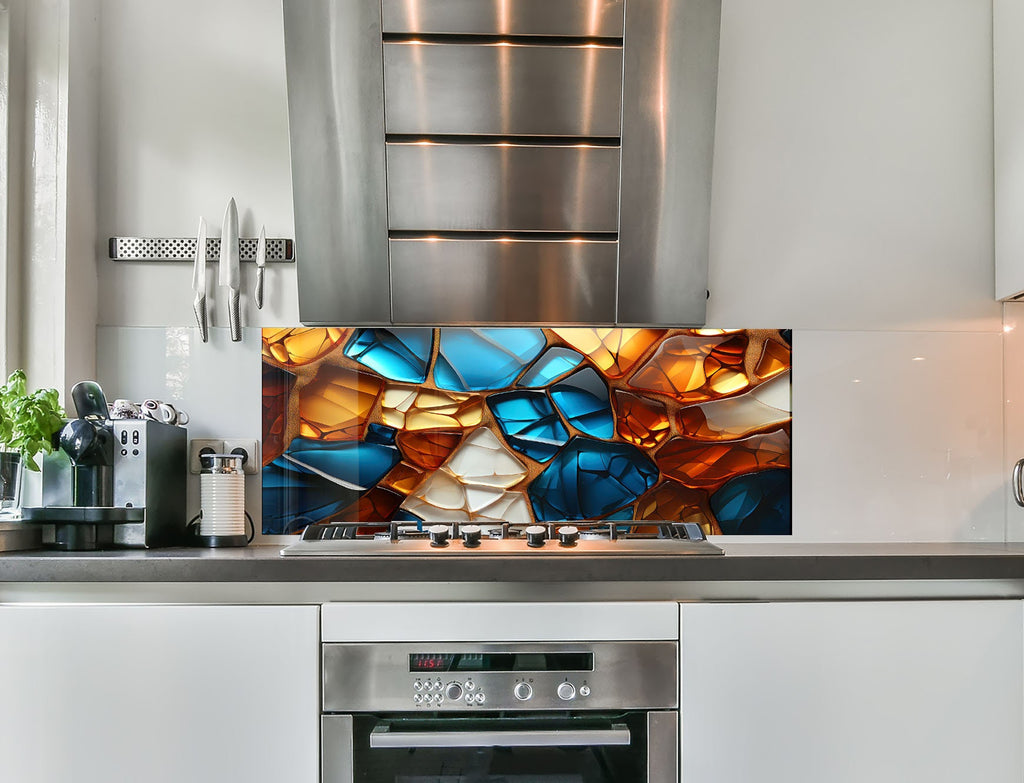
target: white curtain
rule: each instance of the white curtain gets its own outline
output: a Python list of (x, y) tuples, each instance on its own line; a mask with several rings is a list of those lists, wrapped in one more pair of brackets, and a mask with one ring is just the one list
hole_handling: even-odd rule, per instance
[(10, 96), (10, 10), (7, 0), (0, 0), (0, 378), (7, 378), (10, 363), (8, 335), (10, 321), (8, 303), (10, 296), (10, 288), (8, 274), (10, 260), (9, 243), (10, 162), (9, 158)]

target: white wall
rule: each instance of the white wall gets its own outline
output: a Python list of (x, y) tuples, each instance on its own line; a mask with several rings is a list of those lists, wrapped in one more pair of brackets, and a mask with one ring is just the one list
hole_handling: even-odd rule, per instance
[[(102, 241), (112, 236), (195, 236), (199, 216), (206, 216), (212, 236), (219, 236), (226, 203), (233, 196), (238, 204), (241, 236), (255, 237), (263, 224), (269, 237), (293, 237), (281, 0), (102, 0), (100, 92), (101, 136), (99, 155), (99, 234)], [(104, 261), (100, 266), (100, 325), (187, 325), (193, 323), (190, 265), (165, 266)], [(259, 315), (251, 304), (252, 264), (243, 268), (243, 306), (246, 324), (298, 324), (294, 268), (268, 267), (265, 309)], [(214, 325), (227, 325), (226, 297), (218, 296), (213, 314)], [(97, 251), (106, 256), (105, 242)]]
[[(797, 540), (1003, 540), (1006, 524), (1001, 388), (1002, 312), (993, 297), (991, 8), (974, 0), (723, 0), (708, 324), (731, 327), (790, 327), (794, 329), (794, 527)], [(233, 194), (242, 210), (242, 234), (251, 236), (264, 222), (271, 236), (293, 235), (280, 0), (102, 0), (99, 235), (190, 236), (201, 213), (217, 235), (225, 201)], [(102, 353), (131, 344), (133, 327), (191, 325), (189, 267), (115, 263), (100, 259)], [(276, 268), (268, 278), (269, 305), (259, 314), (244, 300), (247, 325), (297, 324), (294, 270)], [(223, 361), (247, 368), (259, 348), (246, 344), (225, 349)], [(198, 399), (188, 401), (197, 429), (216, 427), (215, 415)], [(214, 323), (225, 324), (223, 297), (219, 299)], [(259, 389), (243, 387), (250, 410)], [(152, 377), (153, 395), (159, 396), (163, 377)]]

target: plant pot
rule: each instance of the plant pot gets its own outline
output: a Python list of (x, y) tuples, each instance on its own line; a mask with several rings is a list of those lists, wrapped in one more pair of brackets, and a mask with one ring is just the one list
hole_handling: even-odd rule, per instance
[(20, 517), (21, 509), (22, 477), (24, 468), (20, 452), (0, 452), (0, 517)]

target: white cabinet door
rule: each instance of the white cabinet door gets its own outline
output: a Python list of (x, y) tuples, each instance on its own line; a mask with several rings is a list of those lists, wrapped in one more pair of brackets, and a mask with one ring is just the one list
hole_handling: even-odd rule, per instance
[(68, 605), (0, 607), (0, 779), (20, 783), (315, 783), (318, 778), (319, 701), (318, 696), (318, 608), (293, 606), (211, 606)]
[(681, 606), (681, 714), (683, 783), (965, 783), (1019, 783), (1022, 779), (1022, 696), (1024, 657), (1024, 618), (1020, 601), (921, 601), (690, 605)]
[(1020, 218), (1024, 210), (1024, 0), (993, 0), (994, 196), (995, 264), (996, 298), (1008, 299), (1024, 292), (1024, 221)]

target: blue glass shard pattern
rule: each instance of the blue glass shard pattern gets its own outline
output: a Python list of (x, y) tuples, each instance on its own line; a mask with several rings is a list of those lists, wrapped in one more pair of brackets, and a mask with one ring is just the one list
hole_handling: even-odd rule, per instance
[(264, 468), (263, 485), (263, 534), (289, 532), (295, 517), (306, 518), (298, 527), (325, 519), (356, 501), (361, 493), (376, 485), (402, 457), (396, 446), (365, 442), (333, 442), (296, 438), (283, 455)]
[(433, 342), (432, 328), (412, 328), (378, 329), (364, 328), (356, 331), (344, 349), (344, 354), (388, 379), (401, 382), (422, 383), (427, 377)]
[(605, 442), (578, 436), (570, 440), (545, 469), (530, 485), (528, 493), (536, 518), (541, 521), (598, 518), (634, 501), (658, 481), (658, 469), (642, 451), (629, 444)]
[(296, 438), (282, 457), (298, 469), (320, 474), (339, 483), (362, 491), (371, 488), (396, 464), (401, 460), (401, 452), (394, 446), (363, 442), (335, 442)]
[(491, 395), (487, 400), (508, 445), (514, 449), (539, 462), (545, 462), (551, 459), (560, 447), (568, 441), (569, 433), (559, 418), (547, 396), (543, 392), (531, 391), (513, 391)]
[(421, 528), (422, 519), (416, 515), (409, 511), (400, 507), (392, 516), (392, 521), (403, 522), (413, 522), (417, 523), (417, 529)]
[(595, 370), (589, 367), (575, 373), (552, 387), (550, 392), (554, 403), (572, 425), (587, 435), (599, 438), (612, 438), (615, 432), (615, 424), (607, 387)]
[(373, 443), (383, 445), (395, 445), (398, 430), (392, 427), (386, 425), (375, 423), (370, 423), (367, 427), (366, 433), (364, 439), (367, 443)]
[(299, 531), (307, 525), (327, 518), (357, 500), (360, 494), (358, 490), (344, 488), (325, 478), (293, 466), (281, 457), (262, 468), (262, 533), (267, 534), (281, 534)]
[(504, 388), (510, 385), (523, 369), (539, 355), (546, 345), (546, 337), (541, 329), (482, 328), (478, 329), (453, 328), (440, 330), (439, 351), (434, 370), (434, 379), (438, 388), (455, 391), (478, 391)]
[(522, 377), (517, 385), (521, 387), (536, 388), (545, 386), (558, 379), (577, 367), (584, 359), (583, 355), (569, 348), (557, 346), (548, 349)]
[(711, 509), (724, 534), (788, 535), (792, 533), (791, 512), (792, 498), (791, 471), (787, 469), (772, 469), (738, 476), (727, 481), (710, 499)]

